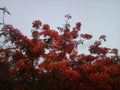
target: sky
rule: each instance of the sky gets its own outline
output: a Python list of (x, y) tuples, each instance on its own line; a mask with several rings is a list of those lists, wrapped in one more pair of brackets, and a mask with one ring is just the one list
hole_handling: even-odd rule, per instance
[[(120, 0), (0, 0), (0, 7), (7, 7), (8, 11), (12, 14), (11, 15), (7, 15), (6, 13), (5, 19), (5, 23), (10, 24), (17, 28), (23, 33), (29, 37), (31, 37), (32, 22), (35, 20), (41, 20), (43, 24), (44, 23), (48, 23), (51, 27), (52, 29), (56, 29), (59, 26), (63, 26), (65, 20), (64, 16), (67, 14), (71, 14), (72, 18), (70, 21), (70, 23), (72, 27), (76, 25), (74, 24), (79, 21), (82, 23), (81, 32), (82, 33), (88, 33), (93, 35), (93, 37), (92, 41), (88, 42), (85, 44), (89, 46), (93, 41), (98, 39), (100, 35), (101, 35), (105, 34), (107, 37), (107, 41), (104, 45), (108, 47), (120, 49), (120, 43), (119, 39), (120, 31)], [(83, 50), (87, 47), (85, 46), (80, 46), (83, 48), (79, 48), (79, 52), (81, 50)], [(0, 21), (2, 17), (1, 11), (0, 12)]]

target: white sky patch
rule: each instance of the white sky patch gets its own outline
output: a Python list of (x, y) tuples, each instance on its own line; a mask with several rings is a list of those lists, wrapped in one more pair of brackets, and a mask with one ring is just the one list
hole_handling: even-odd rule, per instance
[[(42, 21), (42, 23), (48, 23), (51, 27), (51, 29), (57, 29), (58, 26), (62, 26), (63, 25), (65, 20), (64, 15), (68, 14), (68, 13), (72, 15), (72, 19), (70, 21), (71, 26), (75, 26), (75, 23), (79, 21), (82, 23), (81, 32), (82, 33), (91, 33), (93, 36), (93, 41), (97, 39), (101, 35), (105, 34), (107, 37), (107, 41), (105, 45), (105, 46), (110, 47), (116, 48), (120, 49), (120, 43), (119, 39), (120, 29), (120, 0), (77, 0), (11, 0), (0, 0), (0, 7), (7, 7), (11, 14), (11, 17), (10, 15), (6, 15), (5, 20), (5, 22), (11, 24), (15, 27), (19, 29), (23, 33), (29, 37), (31, 37), (32, 21), (37, 20), (39, 20), (38, 19)], [(0, 11), (0, 21), (2, 17)], [(77, 50), (80, 51), (81, 49)]]

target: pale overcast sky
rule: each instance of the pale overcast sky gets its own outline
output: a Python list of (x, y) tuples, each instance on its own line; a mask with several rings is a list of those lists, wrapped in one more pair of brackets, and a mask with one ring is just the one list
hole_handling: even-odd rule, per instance
[[(120, 49), (120, 42), (119, 38), (120, 32), (120, 0), (0, 0), (0, 7), (6, 6), (12, 15), (10, 16), (8, 15), (7, 14), (5, 19), (6, 23), (12, 24), (15, 27), (19, 29), (26, 35), (30, 37), (31, 36), (32, 22), (33, 21), (37, 19), (41, 20), (44, 23), (49, 23), (52, 29), (56, 29), (56, 27), (61, 26), (64, 24), (64, 15), (69, 13), (70, 14), (72, 15), (71, 24), (73, 26), (74, 26), (76, 22), (81, 21), (82, 25), (81, 33), (89, 33), (93, 35), (93, 40), (97, 39), (100, 35), (105, 34), (107, 37), (107, 41), (105, 45), (108, 47), (115, 47), (119, 49)], [(0, 15), (0, 19), (1, 21), (1, 17)]]

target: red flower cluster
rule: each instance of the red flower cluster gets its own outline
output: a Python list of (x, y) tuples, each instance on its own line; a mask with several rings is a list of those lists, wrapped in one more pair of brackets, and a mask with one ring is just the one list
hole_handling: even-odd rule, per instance
[[(10, 43), (10, 47), (6, 46), (7, 47), (0, 47), (0, 90), (55, 90), (119, 90), (120, 82), (120, 58), (118, 54), (118, 49), (114, 48), (113, 49), (101, 46), (102, 42), (102, 41), (106, 41), (106, 39), (105, 35), (100, 36), (100, 37), (94, 44), (89, 46), (89, 54), (79, 53), (78, 54), (77, 48), (78, 44), (83, 43), (84, 39), (89, 40), (93, 37), (89, 34), (81, 34), (79, 35), (81, 24), (80, 22), (76, 23), (76, 25), (71, 31), (70, 28), (58, 28), (62, 30), (60, 32), (56, 30), (51, 30), (49, 25), (47, 24), (41, 24), (43, 23), (39, 20), (35, 20), (33, 23), (33, 27), (32, 38), (29, 38), (21, 33), (19, 30), (15, 28), (10, 25), (5, 25), (2, 29), (1, 33), (0, 34), (0, 38), (4, 39), (5, 40), (4, 45), (9, 45)], [(69, 15), (64, 16), (68, 19), (72, 17)], [(42, 29), (41, 31), (35, 30), (40, 28), (41, 25)], [(65, 27), (67, 27), (68, 21), (67, 23)], [(80, 36), (81, 38), (78, 37)]]
[(83, 38), (88, 39), (88, 40), (92, 38), (92, 35), (88, 34), (81, 34), (80, 36)]
[(37, 31), (33, 31), (32, 34), (33, 39), (36, 39), (34, 40), (39, 39), (40, 33)]
[(43, 25), (42, 29), (45, 30), (50, 30), (50, 26), (47, 24), (43, 24)]
[(111, 53), (115, 53), (113, 54), (118, 55), (118, 49), (115, 48), (111, 50)]
[(76, 28), (79, 30), (80, 30), (81, 24), (81, 22), (77, 22), (76, 24)]
[(39, 28), (42, 24), (43, 23), (39, 20), (35, 20), (32, 24), (34, 25), (31, 27), (38, 29), (39, 29)]

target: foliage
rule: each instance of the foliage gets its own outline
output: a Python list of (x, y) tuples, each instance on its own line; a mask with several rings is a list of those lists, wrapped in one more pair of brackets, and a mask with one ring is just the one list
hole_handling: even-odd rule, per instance
[(81, 27), (81, 23), (80, 22), (76, 23), (75, 27), (71, 28), (69, 23), (69, 19), (72, 17), (68, 14), (69, 15), (65, 15), (66, 21), (64, 27), (58, 27), (58, 30), (52, 30), (48, 24), (42, 24), (41, 20), (36, 20), (31, 24), (33, 24), (32, 37), (31, 39), (24, 35), (16, 28), (15, 28), (11, 25), (4, 25), (1, 32), (0, 37), (4, 37), (4, 40), (6, 44), (11, 44), (11, 46), (9, 47), (0, 48), (0, 90), (118, 90), (120, 85), (120, 58), (118, 54), (118, 49), (114, 48), (114, 49), (103, 47), (101, 45), (105, 40), (106, 42), (106, 37), (105, 35), (101, 35), (99, 39), (92, 45), (89, 46), (89, 54), (82, 54), (84, 53), (79, 54), (77, 50), (77, 46), (84, 43), (84, 40), (90, 40), (93, 36), (89, 34), (84, 34), (79, 32)]

